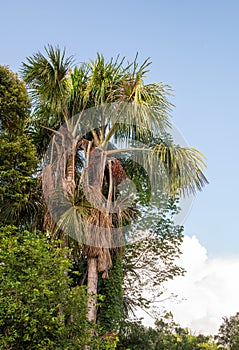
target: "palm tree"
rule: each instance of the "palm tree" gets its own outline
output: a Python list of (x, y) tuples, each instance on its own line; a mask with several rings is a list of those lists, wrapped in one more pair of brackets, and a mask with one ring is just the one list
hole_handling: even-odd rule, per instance
[[(139, 210), (134, 202), (129, 200), (130, 194), (123, 159), (132, 159), (148, 171), (150, 183), (161, 183), (161, 192), (167, 193), (171, 196), (187, 195), (201, 189), (207, 181), (203, 173), (204, 163), (202, 154), (195, 149), (175, 145), (165, 133), (170, 124), (168, 115), (172, 105), (168, 99), (170, 88), (162, 83), (145, 84), (144, 79), (150, 64), (148, 58), (140, 67), (136, 59), (131, 63), (125, 65), (124, 59), (105, 61), (104, 57), (98, 54), (96, 59), (73, 69), (73, 58), (65, 56), (65, 51), (48, 45), (45, 56), (39, 52), (28, 59), (23, 65), (22, 74), (32, 96), (33, 106), (33, 133), (40, 156), (46, 157), (42, 175), (43, 190), (48, 207), (45, 217), (44, 227), (62, 234), (66, 232), (65, 241), (71, 236), (80, 244), (82, 254), (87, 260), (87, 279), (88, 293), (93, 295), (89, 302), (88, 320), (96, 321), (97, 316), (96, 299), (99, 271), (103, 278), (107, 278), (114, 254), (121, 254), (125, 238), (124, 228), (136, 217)], [(122, 195), (119, 189), (121, 185), (126, 194)]]

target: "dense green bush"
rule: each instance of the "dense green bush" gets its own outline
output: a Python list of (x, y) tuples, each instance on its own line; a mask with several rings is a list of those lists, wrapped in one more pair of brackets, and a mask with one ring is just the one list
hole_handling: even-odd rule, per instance
[[(43, 350), (58, 349), (82, 349), (83, 344), (89, 342), (92, 327), (86, 319), (86, 293), (82, 287), (70, 288), (70, 280), (66, 272), (70, 266), (70, 262), (64, 257), (65, 251), (49, 244), (44, 236), (27, 232), (21, 232), (15, 227), (7, 226), (0, 228), (0, 349), (17, 350), (39, 349)], [(91, 341), (97, 343), (97, 339)]]

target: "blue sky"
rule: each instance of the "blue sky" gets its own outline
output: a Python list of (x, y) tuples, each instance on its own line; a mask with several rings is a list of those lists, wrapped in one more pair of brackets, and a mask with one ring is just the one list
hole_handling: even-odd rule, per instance
[(101, 52), (107, 57), (126, 56), (127, 60), (132, 60), (138, 51), (141, 62), (150, 55), (152, 62), (151, 71), (148, 76), (148, 82), (162, 81), (172, 86), (175, 96), (171, 101), (177, 106), (172, 112), (173, 121), (190, 145), (194, 146), (204, 153), (207, 158), (208, 169), (207, 173), (210, 183), (197, 197), (190, 214), (184, 224), (187, 236), (195, 235), (207, 250), (210, 256), (235, 256), (239, 255), (238, 214), (239, 144), (238, 132), (239, 128), (239, 20), (239, 2), (235, 0), (144, 0), (119, 1), (43, 0), (38, 2), (30, 0), (14, 1), (1, 2), (1, 13), (0, 32), (1, 38), (0, 53), (0, 64), (7, 64), (14, 71), (18, 71), (24, 59), (39, 50), (43, 51), (44, 45), (51, 44), (66, 47), (67, 53), (76, 56), (76, 63), (94, 58), (97, 52)]

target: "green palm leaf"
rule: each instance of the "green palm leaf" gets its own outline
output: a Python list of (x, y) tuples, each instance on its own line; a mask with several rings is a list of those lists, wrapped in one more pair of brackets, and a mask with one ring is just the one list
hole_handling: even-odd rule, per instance
[(46, 106), (52, 111), (60, 111), (64, 105), (66, 97), (69, 92), (69, 88), (68, 77), (73, 61), (72, 57), (65, 57), (65, 50), (61, 53), (59, 47), (54, 48), (53, 46), (49, 45), (45, 49), (47, 55), (45, 56), (39, 52), (27, 59), (27, 63), (23, 63), (23, 67), (21, 71), (22, 75), (30, 90), (34, 103)]

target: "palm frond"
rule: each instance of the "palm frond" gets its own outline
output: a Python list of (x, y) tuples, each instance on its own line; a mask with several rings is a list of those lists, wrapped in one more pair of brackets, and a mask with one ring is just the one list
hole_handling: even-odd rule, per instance
[(152, 160), (152, 156), (164, 166), (165, 174), (168, 180), (169, 188), (170, 193), (174, 196), (178, 194), (178, 193), (184, 195), (195, 194), (197, 190), (202, 190), (203, 186), (208, 183), (208, 181), (203, 172), (203, 170), (206, 166), (204, 159), (204, 155), (194, 148), (188, 147), (182, 147), (178, 145), (176, 146), (172, 144), (170, 145), (161, 142), (161, 143), (152, 148), (151, 152), (149, 154), (149, 159)]
[(191, 147), (183, 147), (172, 143), (169, 138), (168, 140), (158, 139), (158, 143), (153, 145), (146, 145), (137, 141), (125, 140), (124, 145), (125, 148), (120, 147), (106, 151), (108, 156), (116, 156), (120, 154), (121, 158), (126, 159), (142, 166), (148, 176), (151, 186), (151, 190), (160, 193), (167, 193), (171, 196), (184, 195), (195, 194), (197, 190), (202, 190), (203, 186), (208, 183), (207, 179), (203, 171), (206, 166), (203, 154)]
[(65, 48), (61, 54), (59, 47), (54, 48), (53, 46), (49, 45), (45, 48), (46, 56), (39, 52), (30, 57), (27, 58), (27, 63), (23, 63), (21, 74), (29, 89), (34, 102), (43, 103), (50, 108), (52, 111), (59, 110), (68, 92), (68, 77), (73, 61), (73, 57), (65, 57), (66, 55)]

